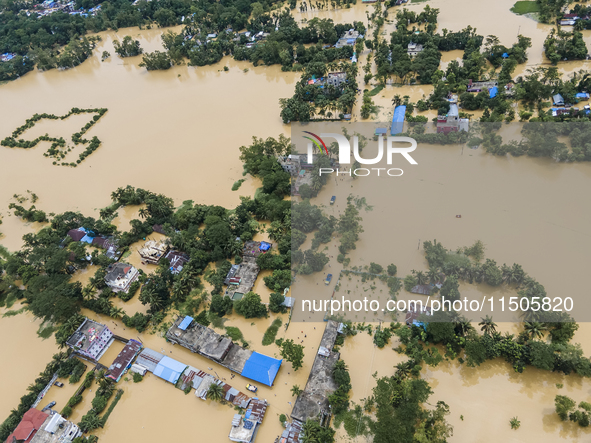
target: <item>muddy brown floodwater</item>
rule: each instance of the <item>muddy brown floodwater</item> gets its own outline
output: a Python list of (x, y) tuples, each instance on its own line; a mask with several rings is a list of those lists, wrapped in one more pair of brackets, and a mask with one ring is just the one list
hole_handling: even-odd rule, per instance
[[(186, 199), (193, 199), (196, 203), (217, 204), (227, 207), (237, 206), (240, 195), (253, 195), (259, 183), (248, 176), (238, 192), (231, 192), (232, 184), (242, 177), (242, 165), (239, 159), (239, 146), (251, 143), (252, 136), (263, 137), (276, 136), (289, 130), (279, 119), (279, 98), (291, 96), (299, 73), (283, 73), (278, 66), (260, 67), (226, 58), (216, 65), (198, 68), (178, 66), (162, 72), (150, 72), (138, 67), (142, 57), (122, 59), (115, 55), (112, 43), (115, 33), (105, 32), (92, 57), (77, 68), (65, 71), (31, 72), (20, 79), (0, 86), (0, 137), (4, 138), (34, 114), (46, 112), (62, 115), (73, 107), (87, 108), (104, 107), (110, 109), (88, 133), (90, 137), (96, 135), (102, 142), (102, 146), (76, 168), (53, 166), (52, 161), (42, 155), (48, 148), (46, 141), (31, 149), (1, 147), (0, 212), (4, 217), (0, 242), (11, 250), (19, 249), (22, 234), (39, 229), (33, 224), (27, 226), (12, 216), (7, 216), (7, 207), (13, 196), (31, 190), (39, 196), (37, 208), (58, 213), (67, 210), (79, 210), (88, 215), (98, 216), (98, 209), (110, 204), (110, 193), (118, 187), (130, 184), (167, 195), (179, 204)], [(69, 139), (74, 129), (79, 129), (84, 115), (62, 122), (42, 122), (28, 132), (35, 136), (47, 133)], [(119, 39), (128, 34), (138, 38), (147, 50), (161, 49), (160, 30), (140, 30), (134, 28), (117, 35)], [(102, 63), (100, 55), (105, 49), (114, 55)], [(75, 159), (82, 148), (78, 146), (70, 155)]]
[[(138, 67), (141, 56), (122, 60), (114, 54), (112, 39), (130, 35), (139, 39), (145, 51), (160, 49), (162, 30), (130, 29), (104, 33), (92, 58), (73, 70), (29, 73), (17, 81), (0, 86), (0, 138), (4, 138), (36, 112), (63, 114), (73, 107), (105, 107), (110, 110), (88, 134), (102, 139), (102, 146), (77, 168), (57, 167), (41, 155), (49, 147), (43, 143), (30, 150), (0, 148), (0, 212), (4, 217), (0, 243), (14, 251), (20, 247), (22, 234), (40, 229), (42, 224), (25, 224), (7, 212), (13, 195), (31, 190), (41, 197), (35, 206), (48, 212), (78, 210), (93, 216), (110, 203), (110, 192), (128, 184), (171, 196), (177, 205), (184, 200), (235, 207), (241, 195), (252, 195), (260, 183), (248, 176), (238, 192), (231, 192), (231, 185), (243, 176), (238, 147), (249, 143), (252, 136), (267, 137), (289, 132), (280, 122), (278, 98), (291, 96), (298, 73), (283, 73), (278, 66), (259, 67), (225, 58), (215, 66), (197, 68), (182, 66), (163, 72), (148, 72)], [(353, 265), (396, 263), (400, 275), (426, 267), (423, 252), (417, 249), (417, 241), (436, 238), (452, 249), (481, 239), (487, 246), (487, 255), (501, 263), (519, 263), (553, 295), (578, 291), (588, 263), (591, 240), (587, 227), (591, 212), (574, 190), (587, 189), (591, 173), (589, 165), (566, 165), (527, 158), (498, 159), (477, 151), (421, 146), (416, 153), (419, 166), (376, 194), (360, 180), (331, 181), (315, 203), (327, 204), (326, 196), (337, 195), (337, 203), (326, 210), (338, 217), (349, 193), (366, 196), (373, 212), (362, 211), (364, 234), (351, 256)], [(443, 400), (451, 406), (450, 422), (455, 427), (453, 442), (520, 441), (578, 441), (589, 437), (588, 431), (558, 421), (553, 412), (553, 397), (560, 392), (580, 401), (589, 400), (591, 382), (572, 376), (567, 377), (530, 369), (516, 375), (506, 363), (493, 360), (474, 370), (450, 361), (422, 372), (435, 390), (431, 401)], [(110, 442), (181, 440), (226, 441), (234, 409), (187, 395), (150, 374), (139, 385), (123, 379), (119, 384), (125, 392), (99, 437)], [(0, 350), (4, 361), (19, 363), (4, 365), (0, 385), (0, 418), (6, 416), (57, 350), (53, 338), (42, 340), (35, 335), (40, 323), (29, 314), (0, 318)], [(427, 4), (440, 9), (439, 29), (460, 30), (469, 24), (483, 35), (496, 34), (507, 47), (515, 42), (518, 32), (533, 39), (528, 64), (519, 66), (516, 75), (533, 66), (547, 63), (542, 53), (543, 41), (551, 27), (509, 12), (513, 0), (486, 3), (486, 14), (475, 14), (479, 1), (469, 6), (459, 0), (432, 0)], [(291, 338), (306, 345), (304, 367), (295, 373), (288, 362), (282, 366), (273, 389), (260, 385), (258, 395), (271, 402), (258, 441), (272, 441), (282, 430), (277, 416), (291, 412), (291, 385), (304, 387), (324, 326), (300, 314), (300, 321), (279, 329), (278, 337)], [(397, 342), (381, 350), (374, 347), (370, 336), (363, 332), (345, 342), (341, 353), (351, 371), (353, 401), (360, 403), (376, 384), (370, 374), (392, 375), (394, 365), (405, 358), (392, 351)], [(116, 334), (142, 340), (145, 345), (208, 372), (214, 372), (242, 391), (248, 380), (238, 376), (230, 381), (230, 371), (185, 349), (167, 344), (160, 334), (138, 333), (107, 317), (84, 310), (84, 314), (109, 325)], [(252, 321), (233, 314), (223, 325), (238, 327), (252, 349), (279, 357), (277, 345), (261, 346), (262, 335), (275, 317)], [(432, 86), (387, 85), (374, 99), (381, 108), (377, 120), (389, 121), (395, 94), (415, 101), (431, 93)], [(367, 21), (366, 14), (373, 7), (359, 4), (347, 10), (295, 13), (297, 20), (328, 16), (338, 22)], [(63, 122), (42, 122), (25, 135), (32, 137), (45, 133), (68, 138), (84, 118), (78, 116)], [(333, 288), (322, 285), (323, 276), (298, 277), (297, 290), (329, 298)], [(591, 353), (591, 325), (583, 322), (573, 341), (581, 343), (587, 356)], [(77, 385), (51, 389), (43, 401), (65, 402)], [(127, 230), (139, 207), (120, 208), (115, 225)], [(113, 300), (129, 314), (147, 309), (136, 297), (127, 302)], [(72, 416), (76, 420), (89, 410), (93, 393), (88, 391)], [(338, 276), (337, 244), (330, 244), (327, 252), (332, 256), (329, 271)], [(575, 69), (591, 67), (590, 62), (570, 62), (559, 67), (566, 76)], [(95, 271), (92, 266), (73, 278), (85, 284)], [(108, 366), (121, 347), (117, 344), (100, 360)], [(459, 50), (444, 54), (441, 67), (462, 56)], [(254, 288), (265, 300), (269, 293), (262, 280), (263, 273)], [(508, 422), (515, 415), (523, 422), (519, 431), (511, 431)], [(478, 296), (486, 288), (462, 287), (463, 293)], [(500, 329), (518, 333), (516, 324), (499, 324)], [(113, 54), (106, 62), (98, 58), (104, 49)], [(426, 3), (407, 5), (408, 9), (421, 10)], [(136, 250), (127, 260), (139, 266)], [(393, 28), (393, 22), (384, 26), (384, 39)], [(591, 44), (591, 31), (583, 31), (586, 42)], [(338, 430), (339, 440), (346, 439), (342, 429)]]

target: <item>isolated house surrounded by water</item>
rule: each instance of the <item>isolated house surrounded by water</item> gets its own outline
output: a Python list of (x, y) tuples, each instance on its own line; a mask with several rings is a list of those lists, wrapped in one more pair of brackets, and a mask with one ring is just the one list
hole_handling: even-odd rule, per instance
[(117, 262), (108, 266), (105, 281), (108, 287), (109, 287), (115, 292), (128, 292), (130, 286), (139, 276), (139, 271), (128, 263)]
[(67, 341), (67, 345), (81, 355), (97, 361), (99, 358), (110, 345), (113, 340), (113, 334), (107, 326), (86, 318), (76, 331)]
[(358, 38), (363, 38), (363, 35), (360, 35), (359, 32), (353, 29), (348, 30), (350, 31), (345, 32), (337, 42), (335, 45), (336, 48), (341, 48), (347, 46), (354, 46)]

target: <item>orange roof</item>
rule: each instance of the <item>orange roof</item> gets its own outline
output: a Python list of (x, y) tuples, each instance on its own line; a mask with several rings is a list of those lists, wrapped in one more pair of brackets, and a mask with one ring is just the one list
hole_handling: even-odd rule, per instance
[(36, 409), (32, 408), (25, 413), (21, 421), (12, 434), (8, 438), (5, 442), (10, 443), (15, 439), (18, 441), (23, 441), (26, 443), (30, 442), (45, 420), (50, 415)]

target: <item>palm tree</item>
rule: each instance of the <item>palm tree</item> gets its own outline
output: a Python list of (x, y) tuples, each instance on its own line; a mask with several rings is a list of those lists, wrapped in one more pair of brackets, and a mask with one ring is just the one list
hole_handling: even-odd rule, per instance
[(524, 324), (524, 330), (528, 336), (532, 339), (537, 339), (543, 337), (548, 328), (543, 323), (535, 321), (526, 321)]
[(427, 273), (427, 277), (428, 277), (430, 282), (435, 283), (437, 283), (440, 279), (439, 272), (437, 268), (431, 268)]
[(402, 379), (403, 379), (407, 378), (410, 374), (410, 365), (406, 362), (400, 362), (395, 366), (396, 370), (396, 375), (397, 375)]
[(417, 279), (417, 283), (420, 285), (426, 284), (427, 282), (427, 275), (422, 271), (418, 271), (415, 275)]
[(148, 209), (147, 208), (143, 208), (138, 211), (138, 215), (142, 218), (146, 219), (147, 218), (150, 216), (150, 213)]
[(83, 432), (85, 432), (93, 430), (103, 426), (104, 424), (102, 418), (94, 413), (95, 412), (90, 412), (84, 415), (78, 425)]
[(298, 396), (303, 392), (298, 385), (294, 385), (291, 390), (292, 395), (294, 396)]
[(223, 398), (224, 392), (223, 388), (220, 385), (213, 383), (209, 386), (206, 396), (210, 399), (214, 401), (219, 401)]
[(492, 335), (496, 330), (497, 325), (493, 321), (492, 317), (489, 317), (488, 314), (485, 318), (481, 318), (482, 321), (478, 325), (481, 326), (481, 331), (488, 335)]
[(125, 312), (122, 308), (116, 307), (112, 307), (109, 314), (111, 318), (117, 319), (121, 318), (126, 314)]

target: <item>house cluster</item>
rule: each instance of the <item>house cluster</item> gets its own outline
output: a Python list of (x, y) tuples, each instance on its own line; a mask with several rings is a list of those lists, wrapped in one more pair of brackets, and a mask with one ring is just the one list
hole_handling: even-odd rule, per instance
[(574, 13), (570, 13), (568, 14), (564, 14), (562, 20), (561, 18), (558, 22), (560, 26), (573, 26), (576, 24), (577, 20), (589, 20), (589, 16), (587, 16), (579, 17), (578, 14)]
[(232, 421), (229, 437), (231, 441), (243, 443), (252, 443), (255, 439), (258, 428), (262, 423), (267, 409), (268, 404), (266, 400), (255, 399), (251, 400), (245, 412), (244, 417), (240, 414), (235, 414)]
[(340, 329), (342, 332), (343, 325), (329, 319), (323, 335), (305, 388), (295, 401), (291, 414), (292, 422), (287, 425), (281, 436), (276, 439), (274, 443), (299, 443), (301, 430), (307, 419), (320, 419), (321, 425), (330, 421), (331, 411), (328, 397), (337, 389), (337, 385), (333, 378), (332, 373), (335, 364), (340, 358), (340, 353), (332, 351)]
[(113, 237), (99, 236), (84, 227), (78, 227), (80, 228), (68, 230), (67, 236), (71, 238), (72, 240), (86, 243), (106, 250), (105, 255), (109, 258), (114, 259), (118, 259), (121, 254), (118, 249), (115, 239)]
[[(101, 8), (100, 4), (88, 10), (84, 9), (85, 8), (76, 9), (76, 5), (75, 1), (65, 2), (57, 0), (46, 0), (34, 6), (33, 12), (37, 14), (39, 18), (50, 15), (59, 11), (72, 15), (79, 15), (84, 17), (95, 16)], [(27, 16), (30, 16), (31, 12), (27, 10), (26, 12)]]
[(242, 376), (271, 387), (283, 361), (244, 348), (234, 343), (229, 337), (220, 335), (213, 330), (198, 323), (190, 316), (179, 316), (166, 334), (166, 340), (174, 344), (178, 344), (215, 362)]
[(353, 29), (350, 29), (344, 33), (339, 39), (335, 45), (336, 48), (341, 48), (347, 46), (354, 46), (357, 40), (357, 39), (361, 39), (364, 37), (359, 32)]
[(114, 340), (114, 335), (107, 326), (86, 318), (78, 328), (67, 341), (66, 344), (80, 355), (94, 361), (98, 361), (100, 357), (104, 354)]
[[(566, 114), (577, 114), (581, 109), (577, 107), (573, 107), (571, 103), (566, 103), (562, 95), (560, 94), (555, 94), (552, 99), (553, 99), (553, 104), (554, 106), (550, 109), (553, 116), (558, 116)], [(589, 93), (583, 92), (575, 94), (575, 98), (579, 101), (584, 101), (589, 100)], [(589, 105), (585, 105), (583, 109), (586, 114), (591, 114), (591, 108)]]
[(437, 118), (437, 126), (436, 124), (437, 133), (442, 133), (447, 134), (451, 132), (468, 131), (469, 127), (469, 120), (465, 118), (459, 118), (459, 112), (457, 103), (451, 103), (450, 106), (449, 112), (444, 116), (439, 115)]
[(231, 441), (249, 443), (254, 441), (257, 429), (262, 423), (269, 403), (265, 399), (252, 398), (221, 380), (206, 372), (171, 358), (149, 348), (144, 348), (138, 356), (134, 365), (174, 385), (182, 390), (188, 389), (195, 389), (195, 396), (203, 400), (207, 400), (207, 394), (211, 386), (215, 384), (222, 388), (222, 398), (236, 407), (246, 410), (243, 416), (237, 413), (233, 419), (229, 437)]
[(5, 54), (0, 54), (0, 62), (6, 62), (11, 60), (17, 55), (14, 53), (3, 53)]
[(10, 434), (5, 443), (70, 443), (77, 437), (81, 436), (82, 432), (77, 425), (65, 419), (57, 412), (50, 410), (46, 412), (31, 408), (24, 415), (14, 432)]

